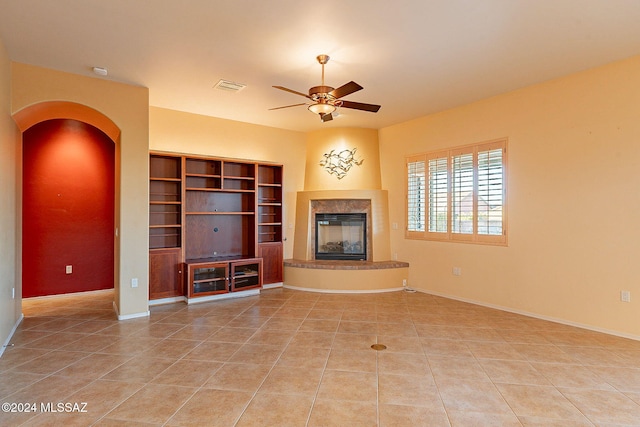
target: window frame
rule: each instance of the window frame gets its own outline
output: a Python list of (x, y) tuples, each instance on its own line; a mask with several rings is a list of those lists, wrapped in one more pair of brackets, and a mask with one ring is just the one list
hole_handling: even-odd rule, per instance
[[(470, 243), (507, 246), (508, 230), (507, 221), (508, 199), (507, 183), (508, 179), (508, 138), (499, 139), (407, 156), (405, 175), (405, 238), (427, 240)], [(423, 162), (424, 176), (423, 194), (417, 198), (425, 202), (425, 211), (422, 216), (424, 222), (421, 229), (410, 229), (409, 210), (412, 205), (409, 199), (410, 192), (415, 197), (416, 188), (410, 188), (411, 178), (410, 172), (411, 164)], [(490, 192), (501, 200), (500, 222), (502, 234), (479, 234), (480, 225), (484, 220), (484, 227), (490, 227), (486, 216), (479, 215), (480, 180), (483, 184), (483, 194), (491, 196)], [(470, 203), (464, 198), (472, 196), (472, 231), (466, 233), (453, 231), (454, 213), (454, 179), (460, 184), (464, 184), (461, 191), (456, 194), (459, 212), (463, 203)], [(501, 194), (484, 187), (489, 185), (491, 179), (491, 155), (487, 155), (486, 174), (480, 178), (478, 153), (490, 153), (501, 149)], [(442, 173), (442, 160), (446, 158), (446, 184), (440, 184), (443, 179), (434, 178), (438, 184), (436, 192), (431, 193), (430, 165), (438, 165), (437, 172)], [(472, 187), (469, 186), (469, 176), (463, 172), (468, 169), (468, 159), (458, 174), (454, 174), (454, 159), (472, 154)], [(446, 185), (446, 232), (442, 230), (441, 221), (443, 217), (442, 200), (442, 185)], [(438, 213), (433, 218), (430, 201), (437, 199)], [(440, 229), (432, 231), (433, 223)], [(459, 225), (465, 220), (457, 219)]]

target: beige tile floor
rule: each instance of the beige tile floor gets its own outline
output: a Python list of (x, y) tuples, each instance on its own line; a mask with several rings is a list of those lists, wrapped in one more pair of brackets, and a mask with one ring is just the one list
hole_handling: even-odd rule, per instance
[[(190, 305), (179, 303), (151, 308), (151, 317), (117, 322), (113, 313), (111, 292), (103, 292), (23, 301), (25, 318), (0, 361), (0, 402), (36, 403), (36, 413), (0, 413), (0, 425), (5, 426), (329, 426), (601, 426), (640, 425), (640, 342), (629, 340), (423, 294), (400, 292), (367, 295), (323, 294), (277, 289), (264, 291), (260, 296)], [(42, 412), (41, 404), (86, 403), (86, 413)], [(373, 343), (386, 344), (387, 350), (371, 350)]]

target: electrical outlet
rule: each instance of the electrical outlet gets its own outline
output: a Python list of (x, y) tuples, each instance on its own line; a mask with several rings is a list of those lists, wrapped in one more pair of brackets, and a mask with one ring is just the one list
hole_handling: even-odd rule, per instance
[(138, 286), (138, 278), (132, 278), (131, 281), (131, 287), (133, 288), (137, 288)]
[(15, 288), (12, 288), (12, 299), (15, 299)]
[(405, 287), (407, 286), (407, 279), (403, 279), (402, 282), (402, 286)]
[(398, 255), (399, 254), (395, 253), (393, 255), (393, 260), (397, 260), (396, 261), (398, 260)]
[(72, 265), (66, 265), (65, 269), (65, 273), (68, 274), (72, 274), (72, 269), (73, 271)]
[(392, 229), (394, 230), (398, 230), (398, 224), (397, 222), (393, 222), (392, 225)]
[(459, 267), (453, 267), (452, 272), (453, 275), (456, 276), (461, 276), (461, 268)]
[(621, 303), (622, 302), (631, 302), (630, 291), (621, 291), (620, 296)]

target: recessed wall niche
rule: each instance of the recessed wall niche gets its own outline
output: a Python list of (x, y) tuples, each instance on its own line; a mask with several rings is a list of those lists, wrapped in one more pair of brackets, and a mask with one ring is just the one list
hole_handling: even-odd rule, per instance
[(22, 297), (30, 297), (114, 288), (114, 257), (115, 143), (100, 130), (86, 123), (69, 119), (54, 119), (44, 121), (32, 126), (23, 133), (23, 220), (22, 239), (23, 279)]

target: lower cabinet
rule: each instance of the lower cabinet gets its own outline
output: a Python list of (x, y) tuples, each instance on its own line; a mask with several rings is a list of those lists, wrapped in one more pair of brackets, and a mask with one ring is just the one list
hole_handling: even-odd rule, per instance
[(239, 261), (230, 263), (231, 272), (230, 273), (230, 289), (232, 292), (237, 291), (258, 288), (262, 288), (262, 259), (258, 258)]
[(150, 251), (149, 260), (149, 300), (184, 296), (183, 285), (181, 255), (181, 248), (168, 248), (166, 249), (154, 249)]
[(262, 288), (262, 258), (256, 258), (227, 260), (213, 259), (205, 259), (191, 260), (184, 263), (187, 274), (187, 294), (188, 298), (194, 298), (258, 288)]
[(216, 263), (194, 264), (188, 263), (187, 268), (189, 281), (188, 284), (188, 297), (191, 298), (203, 296), (219, 294), (228, 292), (229, 274), (229, 270), (228, 263)]
[(258, 246), (258, 256), (263, 259), (264, 269), (263, 284), (279, 283), (283, 281), (283, 246), (282, 242), (270, 242), (268, 243), (260, 243)]

